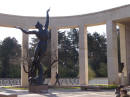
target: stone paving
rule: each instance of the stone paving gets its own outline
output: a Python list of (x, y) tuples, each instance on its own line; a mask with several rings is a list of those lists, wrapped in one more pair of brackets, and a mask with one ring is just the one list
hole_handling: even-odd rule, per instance
[(82, 91), (79, 89), (49, 89), (48, 93), (40, 94), (29, 93), (27, 90), (21, 90), (7, 89), (0, 88), (0, 94), (17, 94), (18, 96), (19, 97), (115, 97), (114, 90), (106, 90), (102, 91), (104, 90), (94, 91)]

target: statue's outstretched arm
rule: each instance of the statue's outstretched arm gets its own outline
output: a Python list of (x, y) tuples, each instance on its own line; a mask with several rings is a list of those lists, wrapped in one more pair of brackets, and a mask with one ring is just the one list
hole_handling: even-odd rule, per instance
[(45, 30), (47, 30), (49, 25), (49, 13), (50, 9), (48, 9), (46, 15), (46, 20), (44, 28), (45, 26)]
[(26, 34), (37, 34), (37, 32), (35, 31), (28, 31), (20, 27), (15, 27), (18, 29), (19, 29)]

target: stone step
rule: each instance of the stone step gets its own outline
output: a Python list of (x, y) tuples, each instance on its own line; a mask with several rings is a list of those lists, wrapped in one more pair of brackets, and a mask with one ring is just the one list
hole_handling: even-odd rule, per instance
[(3, 94), (0, 94), (0, 97), (17, 97), (17, 95), (15, 94), (11, 94), (7, 93), (9, 94), (5, 93), (1, 93)]
[(96, 90), (96, 91), (101, 89), (101, 87), (97, 86), (81, 86), (81, 90)]

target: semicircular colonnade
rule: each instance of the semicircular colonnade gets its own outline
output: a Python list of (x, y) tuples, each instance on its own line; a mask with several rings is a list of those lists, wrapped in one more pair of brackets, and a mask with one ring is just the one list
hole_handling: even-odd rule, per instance
[[(126, 5), (124, 6), (123, 6), (107, 10), (94, 13), (86, 14), (82, 15), (70, 16), (54, 17), (50, 17), (50, 25), (49, 25), (51, 29), (51, 50), (52, 58), (56, 56), (58, 57), (58, 35), (57, 30), (61, 28), (73, 28), (78, 27), (79, 29), (79, 64), (80, 70), (79, 68), (80, 74), (80, 85), (88, 85), (88, 56), (87, 37), (87, 27), (89, 26), (93, 26), (102, 24), (106, 24), (107, 38), (107, 56), (108, 80), (109, 84), (118, 84), (122, 83), (125, 84), (129, 84), (130, 82), (130, 71), (129, 60), (130, 56), (129, 52), (130, 48), (129, 44), (130, 40), (129, 38), (130, 34), (128, 33), (130, 30), (130, 23), (129, 25), (130, 19), (130, 5)], [(37, 21), (40, 21), (43, 25), (45, 22), (45, 17), (38, 17), (20, 16), (4, 14), (0, 13), (0, 26), (7, 27), (14, 27), (19, 26), (23, 27), (27, 29), (31, 28), (35, 28), (34, 27)], [(121, 62), (123, 62), (125, 66), (121, 79), (120, 78), (118, 70), (118, 65), (117, 40), (116, 25), (118, 25), (120, 29), (120, 40)], [(26, 57), (27, 50), (28, 48), (28, 36), (24, 34), (23, 33), (22, 48), (22, 57)], [(54, 84), (55, 80), (55, 75), (58, 70), (58, 63), (59, 62), (55, 63), (55, 67), (52, 68), (51, 72), (51, 80), (50, 84)], [(22, 86), (27, 86), (28, 84), (27, 74), (24, 73), (23, 69), (21, 69), (21, 80)], [(24, 59), (24, 63), (23, 61), (22, 64), (27, 64), (27, 63)]]

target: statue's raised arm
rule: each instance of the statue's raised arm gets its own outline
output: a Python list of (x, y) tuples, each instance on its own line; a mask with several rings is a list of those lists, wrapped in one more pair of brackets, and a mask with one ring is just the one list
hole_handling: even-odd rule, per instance
[(47, 30), (49, 25), (49, 13), (50, 9), (48, 9), (46, 13), (46, 20), (44, 28), (45, 26), (45, 30)]

